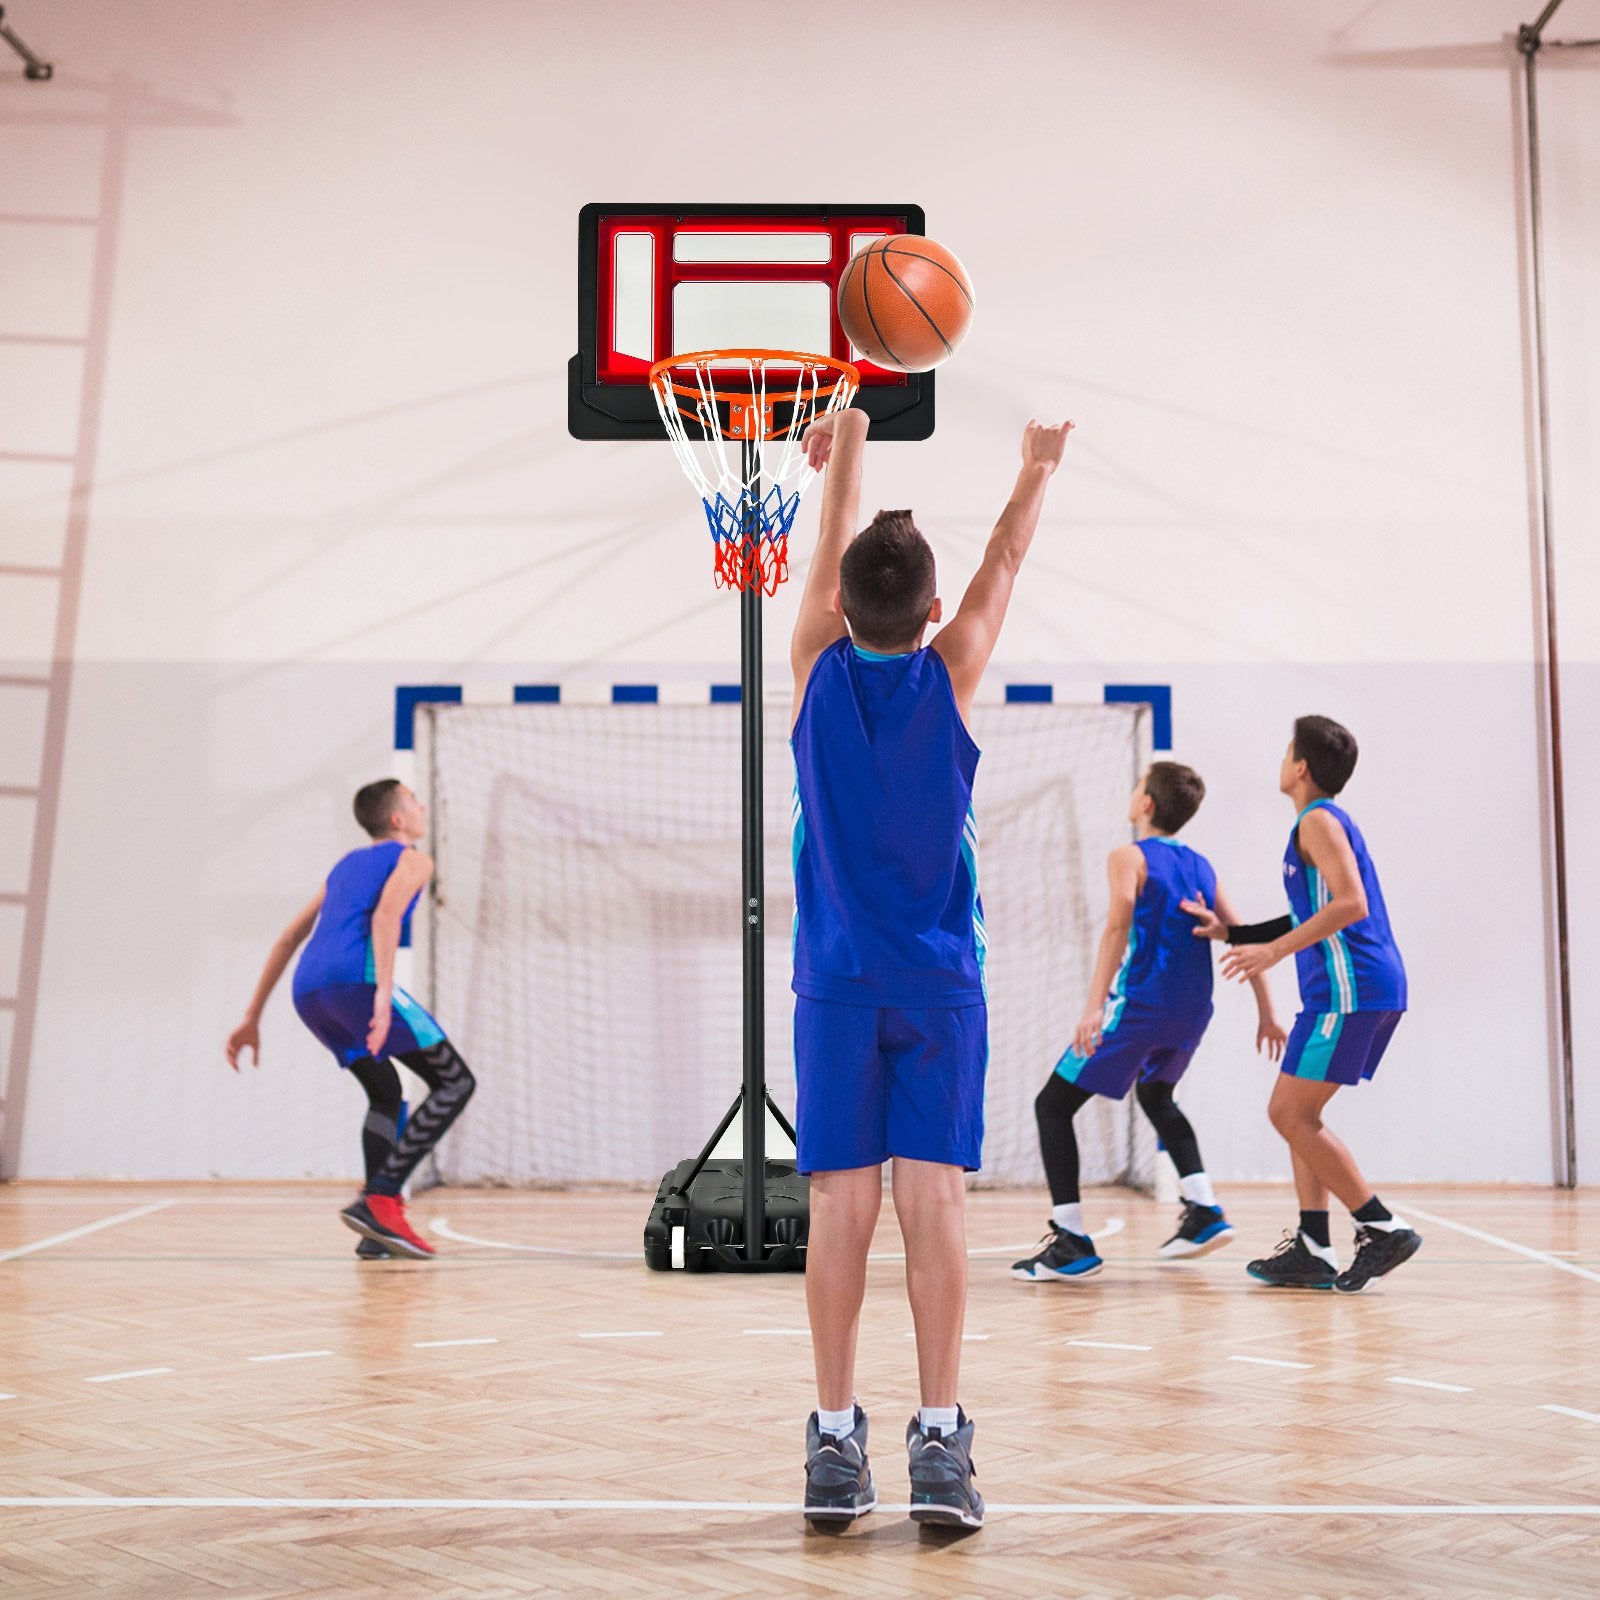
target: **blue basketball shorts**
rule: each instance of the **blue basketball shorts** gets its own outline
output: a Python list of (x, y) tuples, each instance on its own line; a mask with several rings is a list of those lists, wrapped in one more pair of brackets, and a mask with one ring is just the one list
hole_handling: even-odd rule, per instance
[(1209, 1017), (1209, 1010), (1198, 1018), (1181, 1019), (1147, 1009), (1141, 1013), (1125, 1008), (1114, 1026), (1102, 1033), (1098, 1048), (1087, 1058), (1070, 1045), (1056, 1065), (1055, 1073), (1086, 1092), (1121, 1101), (1136, 1083), (1159, 1082), (1176, 1085), (1190, 1064)]
[(984, 1090), (988, 1059), (987, 1010), (985, 1005), (910, 1010), (849, 1005), (796, 996), (795, 1051), (798, 1092), (796, 1123), (799, 1171), (809, 1173), (875, 1166), (894, 1156), (978, 1170), (984, 1130)]
[[(371, 1055), (366, 1040), (372, 1017), (376, 988), (370, 983), (332, 986), (294, 995), (295, 1009), (306, 1026), (334, 1055), (343, 1069)], [(392, 989), (389, 1035), (378, 1053), (387, 1057), (429, 1049), (444, 1039), (446, 1035), (429, 1013), (401, 988)]]
[(1308, 1080), (1353, 1086), (1373, 1076), (1404, 1013), (1399, 1011), (1362, 1011), (1350, 1013), (1299, 1013), (1291, 1030), (1281, 1068), (1282, 1074)]

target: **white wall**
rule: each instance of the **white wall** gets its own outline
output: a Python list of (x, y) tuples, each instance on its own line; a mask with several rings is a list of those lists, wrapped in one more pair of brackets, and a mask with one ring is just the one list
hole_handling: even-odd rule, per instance
[[(262, 1074), (233, 1082), (219, 1054), (269, 940), (349, 839), (347, 793), (385, 768), (395, 682), (689, 672), (722, 677), (737, 648), (732, 609), (710, 590), (699, 518), (664, 448), (573, 443), (565, 434), (565, 364), (575, 345), (575, 213), (586, 200), (915, 199), (978, 286), (974, 332), (940, 381), (939, 440), (873, 452), (865, 498), (917, 507), (957, 591), (1009, 484), (1018, 429), (1031, 413), (1080, 422), (1001, 647), (997, 677), (1173, 682), (1180, 755), (1202, 768), (1212, 794), (1193, 831), (1244, 905), (1274, 912), (1287, 811), (1272, 782), (1291, 716), (1317, 710), (1349, 720), (1365, 753), (1347, 799), (1372, 840), (1415, 980), (1415, 1006), (1376, 1084), (1338, 1114), (1381, 1178), (1547, 1180), (1552, 1174), (1512, 56), (1489, 46), (1523, 17), (1511, 0), (1331, 5), (1142, 3), (699, 6), (465, 0), (447, 15), (411, 0), (174, 0), (155, 9), (88, 0), (43, 13), (28, 38), (61, 62), (53, 86), (0, 83), (11, 153), (0, 173), (0, 212), (94, 206), (107, 132), (45, 121), (51, 110), (141, 106), (126, 133), (74, 699), (22, 1160), (24, 1174), (279, 1175), (353, 1170), (355, 1097), (278, 999)], [(1600, 919), (1584, 801), (1599, 788), (1600, 576), (1593, 406), (1599, 380), (1595, 72), (1566, 62), (1546, 73), (1558, 455), (1584, 1139), (1600, 1166)], [(1189, 1095), (1217, 1170), (1241, 1177), (1285, 1170), (1234, 1017), (1223, 1017)], [(0, 370), (0, 450), (54, 448), (76, 419), (76, 370), (42, 347)], [(35, 237), (0, 257), (32, 332), (81, 327), (89, 289), (83, 245)], [(739, 132), (724, 85), (775, 82), (775, 66), (817, 114), (796, 159)], [(0, 462), (0, 550), (48, 546), (64, 513), (59, 473)], [(16, 615), (3, 632), (11, 660), (38, 656), (41, 620)], [(1600, 35), (1600, 0), (1569, 0), (1562, 29)], [(778, 675), (794, 586), (768, 619)]]

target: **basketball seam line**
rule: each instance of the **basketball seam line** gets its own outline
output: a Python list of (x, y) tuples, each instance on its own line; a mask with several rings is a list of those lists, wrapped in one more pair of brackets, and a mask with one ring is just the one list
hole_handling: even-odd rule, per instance
[(881, 252), (884, 259), (884, 269), (908, 301), (918, 310), (943, 345), (948, 355), (953, 353), (953, 347), (945, 337), (937, 324), (905, 284), (887, 264), (888, 249)]
[[(872, 309), (871, 299), (866, 280), (867, 276), (867, 268), (863, 266), (863, 286), (862, 293), (863, 305), (866, 311), (879, 345), (895, 364), (905, 366), (881, 333)], [(863, 254), (870, 257), (874, 252), (874, 247), (870, 246)], [(876, 252), (881, 256), (883, 251)]]
[(960, 277), (942, 263), (928, 256), (910, 250), (894, 251), (886, 246), (883, 252), (885, 256), (896, 254), (921, 261), (939, 270), (949, 276), (970, 307), (974, 305), (972, 296)]

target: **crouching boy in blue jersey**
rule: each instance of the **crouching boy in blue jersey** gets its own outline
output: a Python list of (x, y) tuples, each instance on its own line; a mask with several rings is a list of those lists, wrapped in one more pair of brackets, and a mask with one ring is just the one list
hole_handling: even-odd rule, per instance
[[(1174, 837), (1196, 812), (1205, 794), (1204, 783), (1192, 769), (1169, 760), (1153, 763), (1131, 796), (1128, 816), (1138, 842), (1119, 847), (1108, 856), (1110, 903), (1085, 1009), (1071, 1044), (1034, 1103), (1053, 1209), (1047, 1232), (1036, 1255), (1013, 1264), (1013, 1275), (1026, 1281), (1075, 1281), (1097, 1274), (1103, 1266), (1082, 1219), (1075, 1115), (1096, 1095), (1121, 1101), (1131, 1088), (1177, 1168), (1183, 1205), (1177, 1229), (1159, 1250), (1165, 1258), (1199, 1257), (1229, 1243), (1233, 1232), (1218, 1203), (1192, 1127), (1173, 1097), (1212, 1016), (1213, 963), (1208, 948), (1196, 944), (1184, 901), (1227, 907), (1210, 862)], [(1258, 1009), (1257, 1046), (1276, 1060), (1285, 1045), (1266, 982), (1253, 980)]]
[[(475, 1078), (434, 1019), (393, 980), (396, 950), (408, 941), (411, 914), (434, 866), (415, 846), (426, 833), (426, 810), (406, 785), (388, 778), (363, 787), (353, 799), (354, 817), (375, 842), (342, 857), (308, 905), (290, 923), (271, 950), (243, 1021), (228, 1038), (226, 1056), (234, 1071), (247, 1048), (259, 1065), (259, 1021), (267, 1000), (298, 947), (310, 937), (294, 971), (293, 998), (300, 1019), (360, 1085), (369, 1100), (361, 1137), (367, 1178), (364, 1193), (340, 1214), (346, 1225), (363, 1236), (358, 1255), (430, 1257), (434, 1249), (409, 1225), (402, 1197), (403, 1185), (463, 1110), (475, 1089)], [(392, 1056), (427, 1083), (430, 1093), (407, 1122), (399, 1077)]]
[(848, 1521), (875, 1506), (865, 1414), (854, 1398), (854, 1361), (870, 1241), (881, 1209), (883, 1163), (893, 1161), (893, 1201), (905, 1243), (907, 1286), (915, 1329), (921, 1404), (907, 1431), (913, 1519), (976, 1528), (984, 1516), (971, 1462), (972, 1425), (957, 1403), (966, 1285), (963, 1172), (980, 1166), (987, 1045), (982, 926), (970, 795), (980, 754), (968, 731), (968, 716), (1071, 425), (1026, 427), (1018, 482), (954, 617), (925, 648), (924, 633), (942, 618), (932, 551), (907, 511), (882, 512), (856, 535), (866, 414), (850, 410), (812, 424), (804, 439), (812, 466), (828, 464), (818, 539), (794, 631), (796, 814), (795, 1038), (799, 1169), (811, 1175), (806, 1287), (819, 1402), (808, 1423), (805, 1516), (815, 1522)]
[[(1339, 1088), (1372, 1078), (1407, 1005), (1407, 979), (1374, 866), (1358, 827), (1333, 801), (1353, 775), (1359, 749), (1350, 731), (1325, 716), (1300, 717), (1280, 768), (1279, 787), (1297, 811), (1282, 866), (1290, 913), (1267, 923), (1240, 928), (1225, 910), (1215, 914), (1196, 899), (1183, 907), (1197, 918), (1196, 935), (1244, 946), (1225, 955), (1221, 968), (1227, 977), (1256, 982), (1268, 968), (1293, 953), (1302, 1003), (1269, 1104), (1270, 1120), (1290, 1146), (1301, 1221), (1271, 1256), (1248, 1263), (1249, 1274), (1272, 1286), (1357, 1291), (1415, 1255), (1422, 1237), (1384, 1206), (1341, 1141), (1322, 1123), (1322, 1112)], [(1354, 1259), (1341, 1273), (1330, 1242), (1327, 1207), (1330, 1190), (1348, 1208), (1356, 1224)]]

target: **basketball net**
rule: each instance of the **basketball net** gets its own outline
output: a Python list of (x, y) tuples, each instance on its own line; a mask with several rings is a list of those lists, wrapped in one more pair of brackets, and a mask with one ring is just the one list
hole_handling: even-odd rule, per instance
[(860, 383), (856, 367), (827, 357), (787, 351), (729, 350), (672, 356), (652, 366), (649, 380), (669, 439), (689, 480), (700, 495), (714, 544), (714, 573), (717, 586), (773, 594), (788, 575), (788, 537), (802, 496), (815, 476), (800, 442), (811, 422), (847, 408)]

